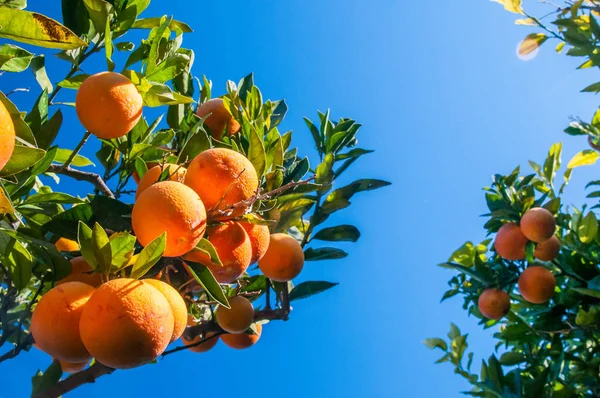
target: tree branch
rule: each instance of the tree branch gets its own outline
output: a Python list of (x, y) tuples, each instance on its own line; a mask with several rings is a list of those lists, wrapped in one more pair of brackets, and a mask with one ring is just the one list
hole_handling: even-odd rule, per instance
[(86, 172), (69, 167), (65, 167), (61, 165), (50, 165), (47, 171), (68, 176), (79, 181), (84, 181), (88, 182), (92, 184), (101, 192), (105, 195), (111, 198), (114, 198), (114, 195), (110, 189), (103, 180), (100, 175), (90, 172)]

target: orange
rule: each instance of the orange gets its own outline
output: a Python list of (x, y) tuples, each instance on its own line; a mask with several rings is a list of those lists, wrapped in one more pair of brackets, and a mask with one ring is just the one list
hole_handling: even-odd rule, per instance
[(102, 139), (112, 139), (126, 135), (137, 123), (142, 115), (143, 100), (135, 85), (127, 78), (119, 73), (111, 72), (102, 72), (86, 78), (77, 91), (76, 100), (76, 111), (81, 123), (89, 132)]
[(558, 255), (560, 250), (560, 242), (557, 236), (552, 236), (551, 238), (543, 242), (537, 244), (534, 253), (534, 257), (542, 261), (551, 261), (555, 259)]
[(228, 299), (230, 305), (229, 309), (220, 305), (215, 313), (216, 319), (219, 326), (228, 333), (236, 334), (245, 332), (251, 325), (254, 319), (254, 308), (249, 300), (242, 296), (235, 296)]
[(16, 134), (14, 125), (10, 114), (4, 104), (0, 100), (0, 171), (8, 162), (13, 153), (15, 146)]
[(167, 347), (173, 334), (174, 318), (169, 302), (161, 292), (150, 284), (140, 281), (127, 278), (121, 278), (109, 281), (96, 290), (87, 303), (81, 316), (80, 327), (81, 338), (85, 346), (97, 361), (107, 366), (118, 369), (128, 369), (147, 363), (157, 358)]
[(521, 260), (526, 258), (526, 246), (528, 241), (521, 231), (521, 228), (515, 223), (507, 223), (502, 226), (497, 233), (494, 245), (496, 252), (503, 258), (507, 260)]
[(498, 320), (505, 316), (510, 310), (511, 303), (508, 293), (503, 290), (495, 288), (484, 290), (484, 292), (479, 296), (478, 305), (481, 314), (488, 318)]
[(75, 251), (79, 251), (80, 249), (78, 242), (62, 237), (55, 242), (55, 246), (57, 250), (58, 251), (71, 252)]
[(248, 223), (240, 223), (245, 230), (250, 240), (252, 247), (252, 255), (251, 264), (255, 263), (261, 259), (267, 251), (270, 241), (270, 234), (269, 227), (265, 225), (254, 224)]
[(139, 197), (133, 206), (132, 217), (132, 224), (135, 235), (142, 246), (146, 246), (163, 233), (167, 233), (164, 257), (175, 257), (183, 255), (193, 249), (203, 237), (206, 227), (206, 212), (203, 204), (199, 197), (192, 189), (181, 183), (172, 181), (164, 181), (155, 184), (146, 189)]
[(86, 304), (95, 291), (92, 286), (79, 282), (68, 282), (53, 288), (44, 294), (34, 309), (31, 320), (30, 330), (35, 342), (35, 346), (58, 360), (63, 360), (71, 362), (82, 362), (90, 359), (90, 354), (84, 345), (80, 336), (79, 323)]
[(136, 193), (136, 199), (146, 189), (158, 181), (163, 171), (164, 170), (168, 170), (169, 176), (167, 180), (180, 182), (183, 183), (185, 178), (186, 170), (184, 167), (174, 164), (164, 164), (155, 166), (147, 171), (142, 178), (139, 183)]
[[(196, 156), (189, 165), (184, 183), (196, 191), (202, 200), (207, 210), (224, 210), (239, 202), (252, 198), (258, 188), (259, 180), (255, 169), (251, 162), (241, 154), (230, 149), (214, 148), (203, 152)], [(241, 206), (232, 212), (231, 216), (237, 216), (244, 213), (245, 208)]]
[(56, 282), (56, 286), (67, 282), (71, 282), (75, 281), (85, 283), (91, 286), (95, 287), (99, 287), (102, 283), (101, 275), (96, 273), (92, 273), (92, 268), (88, 263), (83, 257), (79, 256), (74, 258), (70, 260), (72, 269), (70, 274), (66, 277)]
[(236, 222), (228, 222), (208, 229), (208, 239), (215, 248), (221, 262), (222, 266), (212, 263), (207, 255), (200, 251), (193, 251), (184, 256), (184, 260), (200, 263), (208, 267), (211, 271), (219, 283), (232, 283), (249, 267), (252, 256), (252, 247), (250, 239), (241, 224)]
[(555, 218), (551, 212), (543, 208), (533, 208), (525, 213), (522, 217), (520, 223), (521, 230), (525, 237), (534, 242), (538, 243), (543, 242), (551, 238), (554, 234), (556, 226)]
[(234, 134), (240, 130), (240, 125), (226, 108), (225, 108), (223, 99), (219, 98), (209, 100), (197, 107), (196, 114), (198, 117), (203, 118), (210, 114), (210, 116), (204, 120), (204, 124), (209, 127), (211, 136), (218, 140), (222, 139), (224, 133), (229, 136)]
[(556, 280), (552, 272), (545, 268), (540, 266), (532, 266), (524, 270), (519, 278), (518, 283), (520, 293), (523, 298), (530, 303), (539, 304), (544, 303), (554, 296), (556, 284)]
[(160, 291), (165, 297), (169, 303), (174, 317), (174, 325), (173, 334), (170, 341), (172, 342), (178, 339), (186, 329), (188, 316), (186, 304), (179, 292), (167, 283), (156, 279), (144, 279), (143, 281), (151, 285)]
[(88, 365), (89, 361), (89, 360), (82, 362), (71, 362), (59, 360), (60, 365), (63, 372), (68, 373), (72, 373), (70, 374), (76, 373), (82, 370)]
[(275, 281), (286, 282), (291, 280), (300, 274), (304, 265), (304, 254), (301, 246), (298, 241), (290, 236), (283, 233), (277, 233), (270, 236), (270, 242), (267, 250), (264, 256), (258, 263), (259, 267), (265, 276)]
[(204, 339), (200, 336), (196, 336), (193, 340), (187, 340), (182, 335), (181, 340), (184, 345), (188, 345), (196, 343), (202, 340), (206, 339), (206, 342), (200, 344), (193, 347), (190, 347), (187, 349), (193, 352), (200, 353), (206, 352), (210, 350), (218, 343), (219, 337), (212, 337), (216, 334), (213, 332), (208, 332)]
[(221, 336), (221, 340), (228, 346), (235, 349), (245, 349), (250, 347), (257, 343), (260, 338), (262, 331), (262, 324), (254, 324), (255, 331), (252, 331), (255, 333), (229, 334), (225, 334)]

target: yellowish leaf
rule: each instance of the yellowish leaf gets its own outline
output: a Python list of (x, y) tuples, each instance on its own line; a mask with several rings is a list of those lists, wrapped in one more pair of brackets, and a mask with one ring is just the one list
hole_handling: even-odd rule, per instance
[(560, 42), (556, 47), (556, 51), (559, 53), (561, 53), (565, 45), (565, 42)]
[(521, 6), (521, 0), (491, 0), (493, 1), (502, 4), (507, 11), (519, 14), (524, 14), (524, 13)]
[(535, 26), (538, 26), (538, 23), (532, 18), (526, 18), (522, 19), (517, 19), (515, 22), (516, 25)]
[(0, 214), (14, 214), (14, 209), (10, 200), (6, 194), (3, 188), (0, 187)]
[(592, 165), (595, 164), (600, 157), (600, 155), (597, 151), (589, 149), (590, 150), (584, 150), (576, 154), (569, 162), (567, 168), (571, 169), (582, 166)]
[(521, 43), (518, 51), (520, 56), (528, 55), (538, 49), (548, 38), (545, 34), (541, 33), (535, 33), (527, 36)]

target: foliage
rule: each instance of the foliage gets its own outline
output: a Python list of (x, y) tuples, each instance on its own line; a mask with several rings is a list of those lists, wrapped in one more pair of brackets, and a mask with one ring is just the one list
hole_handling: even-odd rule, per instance
[[(505, 261), (494, 251), (491, 237), (480, 243), (467, 242), (452, 254), (447, 262), (439, 265), (459, 272), (449, 280), (450, 289), (443, 295), (442, 301), (457, 296), (463, 298), (463, 308), (478, 319), (483, 329), (495, 328), (496, 352), (482, 362), (480, 374), (472, 372), (474, 353), (468, 353), (467, 337), (453, 324), (448, 335), (450, 344), (440, 338), (428, 339), (424, 342), (429, 348), (442, 350), (445, 355), (437, 362), (448, 362), (474, 387), (467, 395), (485, 397), (600, 397), (599, 356), (600, 312), (600, 238), (596, 211), (600, 205), (569, 207), (562, 203), (561, 198), (575, 168), (594, 164), (598, 160), (600, 116), (598, 110), (590, 123), (575, 119), (565, 130), (568, 135), (587, 135), (590, 148), (577, 153), (561, 172), (561, 143), (552, 144), (544, 163), (528, 162), (534, 172), (522, 175), (519, 166), (508, 175), (494, 174), (491, 187), (484, 188), (488, 210), (484, 227), (488, 236), (494, 235), (506, 222), (518, 222), (526, 211), (534, 207), (544, 207), (554, 214), (557, 222), (556, 234), (561, 242), (560, 254), (555, 260), (541, 264), (553, 272), (557, 281), (554, 298), (546, 304), (532, 304), (523, 299), (516, 285), (520, 274), (528, 265), (536, 263), (533, 243), (527, 244), (526, 259), (521, 261)], [(534, 27), (542, 31), (529, 34), (519, 48), (520, 55), (530, 54), (547, 42), (558, 40), (557, 52), (583, 59), (579, 69), (600, 66), (599, 52), (600, 28), (597, 18), (600, 14), (600, 4), (594, 1), (575, 1), (554, 9), (542, 19), (527, 14), (520, 0), (498, 0), (508, 11), (524, 15), (527, 19), (517, 19), (516, 24)], [(492, 287), (502, 288), (511, 294), (512, 309), (500, 322), (483, 317), (478, 308), (478, 299), (483, 290)], [(600, 92), (600, 83), (595, 83), (581, 90), (585, 92)], [(600, 183), (592, 180), (586, 187), (594, 190)], [(592, 191), (586, 197), (599, 198), (600, 192)], [(554, 28), (549, 28), (544, 21), (551, 17)]]
[[(269, 224), (273, 232), (286, 232), (303, 244), (307, 261), (340, 259), (348, 254), (337, 247), (320, 247), (319, 242), (357, 241), (361, 233), (352, 225), (324, 226), (331, 215), (350, 206), (354, 194), (387, 186), (388, 182), (372, 179), (360, 179), (339, 188), (336, 181), (362, 156), (373, 151), (356, 147), (360, 124), (349, 118), (334, 120), (329, 112), (319, 113), (317, 122), (304, 118), (320, 159), (314, 164), (291, 145), (293, 132), (282, 129), (288, 107), (284, 100), (265, 100), (251, 73), (236, 83), (228, 80), (223, 98), (227, 109), (241, 125), (240, 133), (216, 141), (195, 113), (196, 103), (202, 103), (212, 98), (212, 82), (203, 75), (200, 79), (191, 73), (195, 55), (194, 50), (183, 47), (183, 36), (192, 32), (191, 26), (170, 17), (140, 17), (151, 0), (62, 0), (62, 23), (26, 9), (26, 0), (5, 0), (0, 2), (0, 36), (11, 41), (0, 45), (0, 69), (6, 73), (33, 72), (40, 86), (40, 94), (30, 110), (23, 112), (10, 101), (8, 93), (0, 94), (0, 99), (10, 112), (17, 134), (17, 146), (9, 162), (0, 172), (0, 344), (3, 350), (0, 362), (12, 358), (31, 348), (33, 341), (28, 331), (32, 310), (39, 298), (71, 270), (69, 259), (80, 254), (105, 280), (119, 276), (141, 277), (161, 275), (186, 294), (191, 313), (209, 327), (214, 327), (212, 309), (218, 302), (227, 305), (227, 297), (241, 291), (254, 302), (264, 299), (258, 321), (286, 319), (290, 310), (289, 301), (303, 299), (334, 287), (336, 283), (309, 280), (298, 285), (272, 282), (252, 269), (233, 285), (219, 285), (208, 268), (192, 263), (187, 266), (178, 259), (164, 258), (165, 234), (144, 248), (137, 243), (131, 227), (133, 173), (143, 176), (150, 163), (187, 163), (204, 150), (214, 147), (230, 148), (247, 156), (257, 170), (262, 185), (242, 220)], [(79, 144), (73, 149), (62, 148), (55, 144), (63, 123), (63, 114), (57, 106), (74, 106), (57, 100), (61, 90), (77, 90), (87, 76), (80, 66), (95, 54), (103, 54), (108, 71), (118, 70), (115, 60), (117, 52), (129, 53), (120, 72), (133, 82), (141, 94), (146, 107), (167, 107), (164, 114), (152, 121), (142, 118), (125, 137), (103, 140), (94, 160), (78, 154), (90, 135), (81, 130)], [(60, 383), (60, 367), (55, 363), (45, 372), (39, 372), (33, 377), (34, 395), (50, 391), (57, 396), (112, 371), (92, 366), (84, 379), (75, 375)], [(42, 48), (61, 50), (53, 53), (70, 65), (65, 77), (53, 84), (57, 71), (46, 71)], [(95, 188), (88, 196), (79, 197), (60, 191), (62, 178), (73, 178)], [(80, 253), (59, 253), (53, 243), (60, 237), (77, 240), (80, 245)], [(147, 37), (137, 44), (124, 38), (132, 28), (147, 31)], [(219, 263), (215, 248), (204, 238), (196, 248), (209, 254), (215, 263)], [(193, 292), (185, 288), (190, 283), (184, 266), (202, 288)], [(275, 294), (277, 309), (271, 310), (270, 294)], [(281, 215), (277, 223), (271, 219), (275, 211)]]

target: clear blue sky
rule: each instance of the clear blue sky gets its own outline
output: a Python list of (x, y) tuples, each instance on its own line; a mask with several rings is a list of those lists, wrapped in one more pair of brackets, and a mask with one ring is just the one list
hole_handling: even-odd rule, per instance
[[(354, 197), (351, 209), (331, 219), (331, 224), (352, 223), (363, 232), (358, 244), (343, 246), (352, 253), (344, 260), (308, 264), (298, 280), (330, 280), (342, 283), (327, 293), (296, 303), (289, 323), (274, 322), (266, 326), (259, 344), (247, 351), (233, 351), (221, 344), (207, 354), (184, 353), (163, 359), (160, 364), (112, 374), (67, 396), (73, 397), (214, 395), (226, 391), (272, 397), (457, 397), (469, 386), (453, 374), (451, 366), (432, 364), (440, 356), (421, 345), (423, 338), (446, 335), (451, 320), (470, 333), (471, 349), (486, 357), (493, 351), (493, 340), (462, 312), (460, 299), (438, 303), (452, 273), (435, 266), (466, 240), (484, 239), (481, 215), (486, 210), (481, 188), (489, 183), (491, 173), (506, 172), (530, 159), (541, 161), (552, 142), (565, 141), (565, 162), (584, 146), (584, 141), (561, 133), (571, 115), (590, 118), (596, 106), (595, 96), (580, 94), (578, 90), (598, 80), (590, 71), (575, 71), (576, 61), (555, 54), (549, 42), (534, 61), (524, 62), (515, 57), (517, 44), (530, 30), (511, 24), (515, 18), (496, 4), (484, 0), (455, 2), (379, 0), (278, 1), (154, 0), (145, 16), (171, 15), (190, 24), (196, 32), (185, 36), (184, 45), (196, 51), (195, 75), (205, 74), (213, 80), (216, 93), (222, 95), (227, 78), (236, 81), (253, 70), (265, 97), (286, 99), (291, 108), (284, 126), (295, 131), (295, 145), (310, 149), (310, 137), (301, 116), (316, 118), (316, 111), (331, 108), (334, 117), (351, 117), (365, 124), (359, 138), (361, 147), (375, 149), (376, 153), (362, 159), (344, 182), (365, 176), (393, 181), (392, 187)], [(31, 376), (51, 360), (36, 349), (2, 365), (4, 398), (29, 396)], [(83, 133), (72, 108), (64, 108), (67, 120), (59, 136), (59, 144), (70, 149)], [(583, 182), (593, 176), (593, 168), (575, 172), (568, 200), (579, 204), (584, 195)], [(5, 92), (17, 87), (37, 87), (30, 74), (0, 76), (0, 89)], [(60, 19), (57, 1), (29, 0), (29, 8)], [(56, 82), (66, 74), (67, 64), (50, 60), (51, 79)], [(33, 102), (34, 95), (16, 94), (11, 97), (24, 110)], [(93, 73), (105, 67), (101, 56), (85, 70)], [(87, 191), (64, 179), (65, 190), (81, 194)], [(84, 148), (84, 154), (94, 157), (95, 142)], [(58, 97), (69, 101), (71, 94), (64, 92)]]

